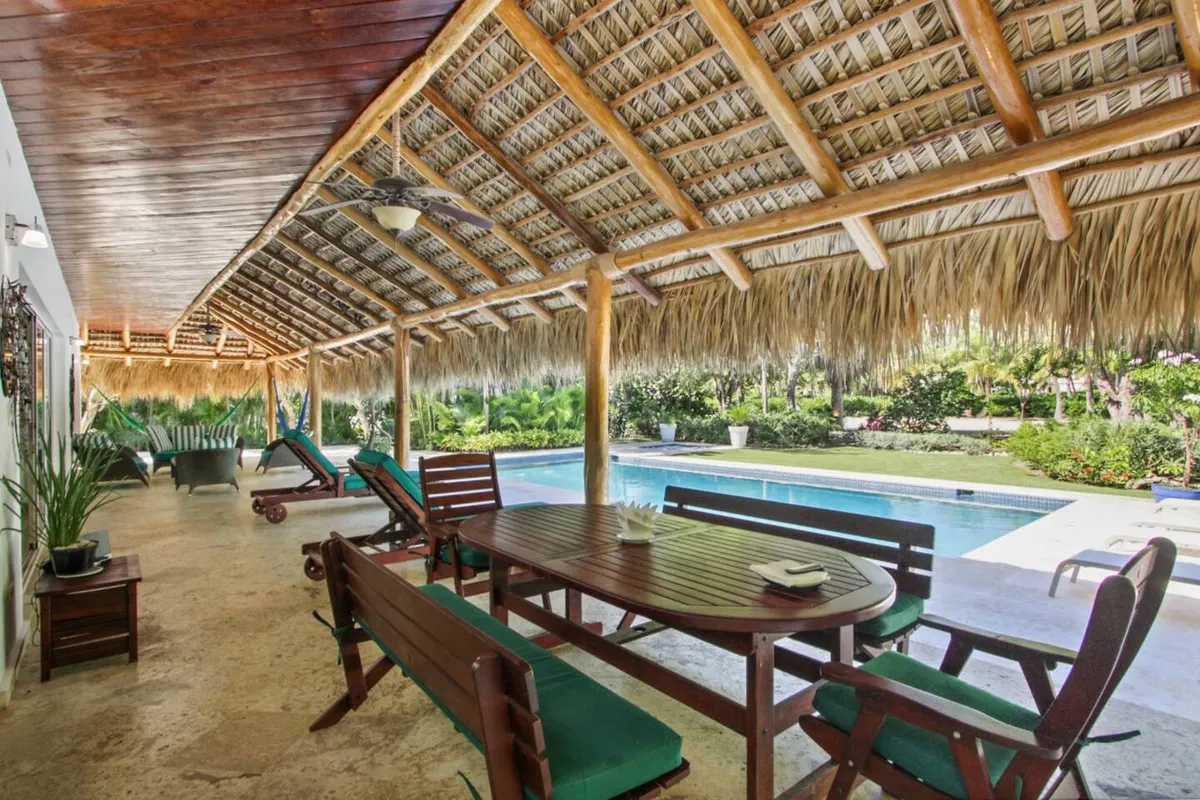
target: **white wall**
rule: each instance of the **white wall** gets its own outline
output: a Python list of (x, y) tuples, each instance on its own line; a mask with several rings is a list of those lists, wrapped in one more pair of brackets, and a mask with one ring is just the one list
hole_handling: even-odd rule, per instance
[[(53, 334), (49, 388), (54, 415), (54, 435), (70, 431), (69, 370), (76, 346), (70, 340), (78, 334), (78, 323), (54, 247), (42, 250), (11, 246), (0, 240), (0, 271), (5, 277), (19, 281), (29, 287), (28, 296), (43, 323)], [(14, 214), (20, 223), (31, 224), (35, 216), (46, 225), (3, 89), (0, 82), (0, 224), (4, 214)], [(16, 620), (16, 630), (23, 637), (29, 629), (22, 598), (20, 534), (9, 531), (0, 534), (0, 602), (10, 606), (0, 613), (0, 706), (4, 705), (13, 675), (7, 672), (14, 655), (4, 644), (12, 637), (12, 631), (5, 629), (6, 621)], [(0, 471), (9, 476), (16, 475), (16, 456), (13, 444), (13, 403), (7, 398), (0, 397)], [(17, 525), (6, 510), (0, 509), (0, 528)], [(48, 229), (53, 246), (53, 229)]]

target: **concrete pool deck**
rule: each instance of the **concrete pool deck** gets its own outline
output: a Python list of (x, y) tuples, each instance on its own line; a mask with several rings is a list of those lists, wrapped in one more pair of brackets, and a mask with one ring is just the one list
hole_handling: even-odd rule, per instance
[[(12, 704), (0, 714), (0, 766), (5, 800), (130, 797), (251, 798), (269, 797), (456, 798), (468, 796), (455, 771), (461, 769), (478, 786), (485, 786), (482, 759), (416, 688), (398, 676), (385, 681), (364, 708), (328, 731), (309, 735), (305, 727), (341, 691), (334, 642), (309, 614), (328, 610), (323, 586), (302, 576), (299, 545), (338, 530), (349, 535), (373, 530), (387, 517), (382, 504), (368, 499), (315, 502), (296, 506), (282, 525), (270, 525), (249, 510), (249, 489), (299, 483), (299, 470), (253, 475), (251, 457), (241, 475), (242, 495), (220, 487), (200, 488), (192, 499), (173, 491), (165, 472), (154, 478), (150, 489), (123, 487), (120, 501), (95, 515), (94, 526), (110, 530), (114, 550), (140, 553), (146, 578), (140, 591), (142, 653), (137, 665), (117, 658), (61, 669), (48, 684), (39, 684), (36, 645), (25, 653)], [(1051, 570), (1064, 550), (1092, 545), (1149, 503), (1089, 495), (962, 558), (937, 558), (930, 611), (977, 625), (1076, 647), (1101, 573), (1085, 571), (1078, 584), (1063, 584), (1056, 599), (1046, 597)], [(1087, 748), (1082, 759), (1096, 785), (1114, 798), (1200, 797), (1194, 762), (1195, 743), (1200, 740), (1200, 709), (1194, 667), (1200, 654), (1200, 601), (1174, 588), (1139, 659), (1096, 728), (1103, 733), (1139, 728), (1144, 735), (1131, 741)], [(667, 796), (695, 800), (726, 800), (744, 794), (743, 745), (739, 737), (595, 659), (569, 647), (559, 651), (564, 658), (681, 732), (694, 773)], [(744, 665), (735, 658), (681, 634), (667, 632), (630, 646), (736, 698), (744, 689)], [(777, 792), (823, 761), (822, 753), (796, 728), (776, 739)], [(1021, 704), (1031, 704), (1018, 670), (983, 658), (970, 662), (965, 677)], [(506, 481), (505, 501), (578, 502), (578, 493)], [(945, 637), (922, 631), (914, 640), (914, 656), (936, 665)], [(584, 614), (612, 628), (621, 614), (614, 608), (587, 598)], [(396, 570), (420, 581), (420, 564), (411, 561)], [(779, 695), (799, 684), (781, 676)]]

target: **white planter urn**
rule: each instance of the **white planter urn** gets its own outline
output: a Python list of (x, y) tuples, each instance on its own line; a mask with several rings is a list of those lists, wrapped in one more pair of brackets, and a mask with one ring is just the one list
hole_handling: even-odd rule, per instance
[(749, 426), (729, 426), (728, 430), (730, 437), (730, 441), (733, 448), (745, 448), (749, 430)]
[(676, 431), (677, 425), (674, 423), (660, 423), (659, 426), (661, 441), (665, 443), (671, 443), (675, 441)]

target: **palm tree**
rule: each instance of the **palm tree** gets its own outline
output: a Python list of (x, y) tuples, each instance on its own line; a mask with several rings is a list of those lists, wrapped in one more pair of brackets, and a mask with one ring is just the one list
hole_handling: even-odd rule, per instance
[(1012, 387), (1017, 395), (1020, 409), (1020, 420), (1025, 419), (1029, 398), (1037, 388), (1045, 384), (1049, 374), (1046, 367), (1045, 347), (1041, 345), (1023, 347), (1017, 350), (1009, 362), (1003, 368), (1000, 374), (1000, 380)]
[(996, 383), (1002, 380), (1005, 366), (1011, 359), (1011, 354), (985, 341), (978, 341), (968, 350), (969, 358), (961, 365), (968, 382), (977, 387), (983, 392), (985, 412), (990, 428), (992, 427), (991, 398)]
[(1054, 347), (1046, 350), (1043, 356), (1048, 380), (1052, 387), (1055, 394), (1055, 419), (1060, 422), (1064, 421), (1065, 417), (1063, 404), (1062, 379), (1070, 380), (1074, 374), (1084, 363), (1082, 356), (1076, 351), (1058, 347)]

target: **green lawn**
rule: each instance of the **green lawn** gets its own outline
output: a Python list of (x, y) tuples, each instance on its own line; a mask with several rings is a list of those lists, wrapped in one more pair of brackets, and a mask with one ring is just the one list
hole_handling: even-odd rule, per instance
[(1032, 473), (1014, 464), (1009, 456), (974, 456), (955, 454), (901, 452), (842, 446), (838, 447), (788, 450), (770, 450), (752, 449), (715, 451), (686, 457), (719, 459), (747, 463), (847, 471), (1049, 489), (1117, 494), (1132, 497), (1150, 498), (1150, 492), (1145, 490), (1110, 489), (1054, 480)]

